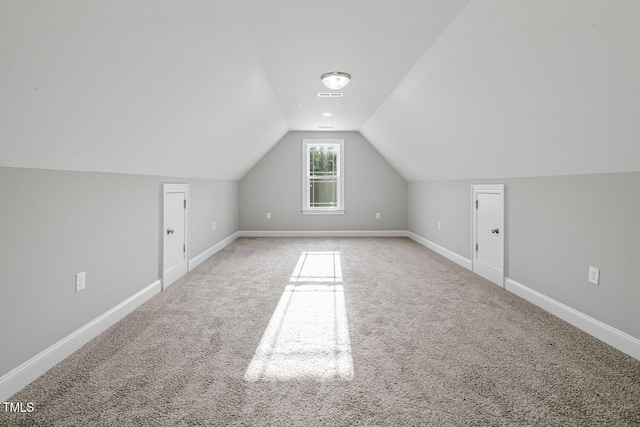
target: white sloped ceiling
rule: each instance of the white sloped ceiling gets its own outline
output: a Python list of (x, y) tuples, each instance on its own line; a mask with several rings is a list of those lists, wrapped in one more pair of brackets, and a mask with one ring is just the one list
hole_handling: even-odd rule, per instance
[[(233, 2), (211, 1), (140, 0), (121, 2), (70, 0), (45, 2), (36, 0), (7, 0), (0, 3), (0, 149), (0, 165), (9, 166), (227, 179), (238, 179), (289, 130), (315, 130), (327, 125), (336, 130), (358, 130), (466, 4), (468, 0), (356, 0), (352, 1), (324, 0), (240, 0)], [(334, 70), (352, 72), (353, 80), (339, 100), (317, 98), (316, 93), (329, 91), (320, 84), (321, 73)], [(333, 113), (329, 119), (321, 113)]]
[(472, 0), (363, 127), (360, 131), (407, 180), (429, 180), (459, 178), (486, 178), (640, 171), (640, 1), (618, 0), (612, 2), (575, 0), (551, 1)]
[[(407, 180), (555, 175), (640, 170), (640, 2), (633, 0), (470, 0), (324, 0), (240, 0), (233, 2), (201, 0), (65, 1), (3, 0), (0, 4), (0, 166), (26, 167), (218, 179), (240, 179), (288, 130), (359, 130)], [(329, 71), (349, 71), (354, 78), (340, 99), (319, 99), (321, 73)]]
[(9, 166), (238, 180), (288, 129), (277, 100), (238, 12), (218, 1), (163, 1), (139, 0), (122, 2), (70, 0), (52, 2), (8, 0), (0, 4), (0, 148), (0, 165)]

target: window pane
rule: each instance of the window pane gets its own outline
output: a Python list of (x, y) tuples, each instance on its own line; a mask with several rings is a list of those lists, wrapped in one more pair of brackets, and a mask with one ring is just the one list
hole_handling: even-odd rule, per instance
[(335, 176), (337, 173), (337, 150), (335, 147), (319, 146), (314, 146), (309, 148), (309, 172), (310, 176)]
[(307, 214), (316, 212), (323, 213), (344, 213), (344, 200), (343, 196), (344, 182), (343, 178), (344, 166), (343, 158), (344, 152), (344, 140), (338, 139), (321, 139), (315, 140), (303, 139), (304, 150), (303, 155), (303, 214)]
[(337, 207), (337, 179), (333, 178), (318, 178), (316, 179), (310, 179), (310, 186), (309, 190), (310, 200), (310, 207)]

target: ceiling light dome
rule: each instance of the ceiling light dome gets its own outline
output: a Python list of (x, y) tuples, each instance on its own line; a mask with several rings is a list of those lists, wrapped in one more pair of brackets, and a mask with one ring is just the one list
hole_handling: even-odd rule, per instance
[(350, 81), (351, 75), (347, 73), (334, 71), (322, 74), (321, 79), (322, 83), (329, 89), (336, 90), (344, 88)]

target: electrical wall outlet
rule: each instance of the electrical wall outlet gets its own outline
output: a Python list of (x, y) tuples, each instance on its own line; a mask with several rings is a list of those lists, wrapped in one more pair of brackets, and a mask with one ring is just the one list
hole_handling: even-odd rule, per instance
[(86, 281), (86, 272), (81, 272), (76, 274), (76, 292), (79, 292), (85, 289)]
[(216, 230), (217, 226), (216, 222), (213, 222), (212, 225), (212, 231)]
[(375, 214), (375, 218), (378, 219), (382, 218), (381, 217), (381, 215), (379, 212)]
[(589, 270), (588, 281), (596, 285), (599, 285), (599, 268), (593, 267), (594, 266), (589, 266)]
[(438, 221), (437, 226), (438, 226), (438, 230), (441, 230), (441, 223), (442, 222)]
[(272, 213), (268, 212), (266, 214), (266, 219), (271, 219), (271, 214)]

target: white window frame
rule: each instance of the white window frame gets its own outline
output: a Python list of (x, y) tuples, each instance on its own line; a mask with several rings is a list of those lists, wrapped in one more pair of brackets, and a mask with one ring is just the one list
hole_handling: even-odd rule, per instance
[[(345, 191), (344, 168), (344, 139), (303, 139), (303, 145), (302, 154), (303, 158), (302, 165), (302, 173), (303, 177), (302, 188), (302, 201), (303, 205), (302, 210), (302, 214), (344, 214), (346, 210), (344, 200)], [(339, 147), (337, 161), (337, 207), (325, 208), (327, 207), (310, 207), (310, 199), (309, 184), (310, 186), (309, 159), (309, 148), (313, 146), (328, 146)]]

